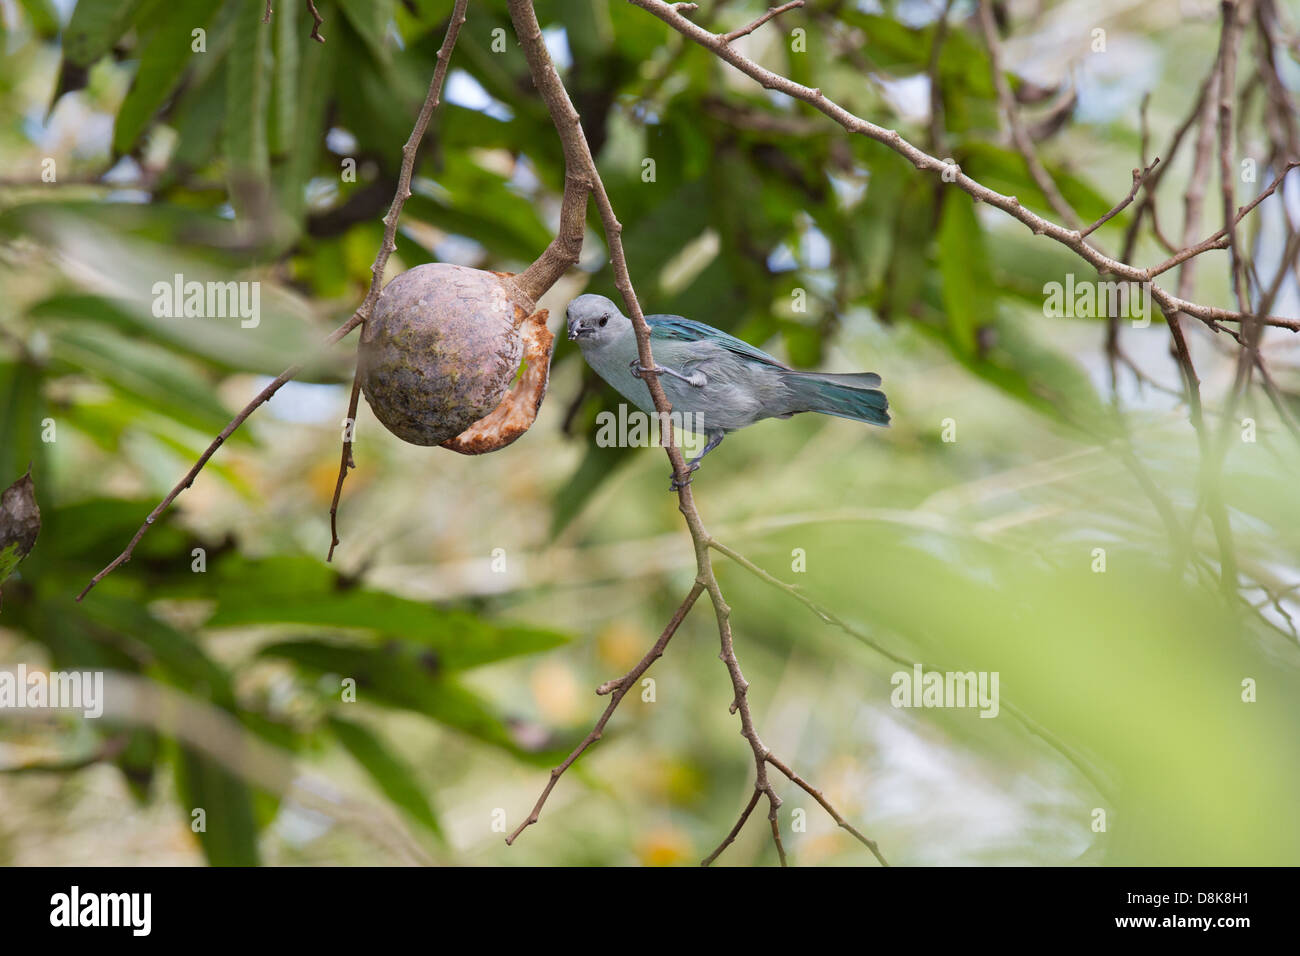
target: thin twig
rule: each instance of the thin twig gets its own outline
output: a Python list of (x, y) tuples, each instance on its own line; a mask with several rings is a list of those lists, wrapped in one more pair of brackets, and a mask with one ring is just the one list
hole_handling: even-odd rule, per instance
[(868, 838), (842, 817), (819, 790), (811, 785), (787, 765), (770, 753), (767, 759), (774, 766), (815, 799), (840, 827), (845, 829), (868, 848), (882, 866), (889, 866), (875, 842)]
[[(1221, 229), (1200, 242), (1182, 249), (1160, 264), (1148, 270), (1152, 277), (1159, 275), (1207, 251), (1228, 248), (1230, 241), (1227, 229)], [(1238, 224), (1263, 201), (1273, 194), (1290, 172), (1300, 166), (1300, 160), (1291, 160), (1267, 188), (1248, 204), (1239, 208), (1232, 220), (1234, 226)]]
[(588, 748), (602, 737), (604, 728), (628, 691), (635, 686), (645, 672), (663, 653), (668, 644), (704, 589), (703, 585), (697, 582), (680, 605), (657, 641), (635, 667), (622, 677), (602, 684), (596, 691), (599, 696), (612, 695), (604, 712), (587, 736), (574, 749), (560, 765), (552, 769), (548, 782), (529, 815), (505, 840), (508, 845), (513, 843), (524, 829), (537, 822), (541, 811), (560, 777)]
[(326, 561), (331, 562), (334, 551), (340, 542), (337, 527), (337, 515), (342, 489), (349, 470), (355, 467), (353, 449), (361, 386), (361, 371), (359, 367), (354, 373), (354, 379), (350, 395), (347, 414), (344, 425), (340, 465), (330, 508), (331, 543), (327, 552)]
[(707, 867), (713, 863), (729, 845), (733, 843), (736, 837), (752, 813), (762, 795), (762, 791), (755, 788), (748, 803), (741, 813), (737, 821), (723, 840), (715, 850), (701, 862), (701, 867)]
[(1160, 158), (1156, 157), (1145, 169), (1133, 169), (1132, 173), (1133, 181), (1132, 187), (1128, 195), (1095, 222), (1080, 233), (1081, 237), (1086, 237), (1095, 231), (1132, 203), (1143, 183), (1160, 162)]
[(792, 0), (778, 7), (771, 8), (762, 15), (746, 26), (722, 35), (723, 42), (728, 44), (742, 37), (750, 34), (769, 20), (792, 9), (804, 6), (804, 0)]
[(319, 13), (316, 7), (314, 0), (306, 0), (309, 11), (314, 21), (311, 32), (310, 37), (320, 43), (324, 43), (325, 39), (319, 32), (319, 27), (324, 24), (324, 19)]

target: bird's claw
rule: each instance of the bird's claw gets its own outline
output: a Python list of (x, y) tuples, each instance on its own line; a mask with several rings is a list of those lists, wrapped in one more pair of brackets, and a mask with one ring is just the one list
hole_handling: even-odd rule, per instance
[(703, 388), (707, 383), (707, 378), (704, 373), (698, 370), (692, 372), (688, 375), (667, 367), (656, 365), (651, 368), (642, 367), (639, 363), (639, 359), (633, 359), (629, 364), (632, 375), (639, 379), (649, 372), (662, 376), (667, 375), (681, 380), (697, 388)]
[(677, 492), (688, 485), (692, 483), (694, 474), (700, 467), (699, 462), (688, 464), (684, 478), (679, 480), (675, 473), (670, 476), (670, 492)]

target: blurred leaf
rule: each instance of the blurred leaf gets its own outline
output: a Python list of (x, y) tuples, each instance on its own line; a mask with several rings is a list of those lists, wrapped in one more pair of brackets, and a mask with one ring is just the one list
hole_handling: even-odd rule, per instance
[(443, 675), (436, 656), (413, 641), (387, 641), (383, 647), (357, 647), (311, 640), (274, 643), (261, 649), (260, 655), (288, 660), (313, 673), (356, 680), (357, 701), (409, 710), (530, 761), (543, 762), (552, 755), (525, 750), (516, 741), (505, 724), (480, 697), (449, 676)]
[(270, 27), (262, 22), (265, 0), (235, 0), (240, 10), (229, 58), (227, 77), (225, 155), (231, 178), (232, 199), (248, 198), (250, 184), (264, 182), (269, 176), (269, 154), (267, 140), (269, 93)]
[(209, 864), (213, 866), (254, 866), (259, 864), (258, 837), (252, 792), (246, 784), (210, 758), (187, 747), (182, 747), (177, 758), (177, 781), (182, 811), (187, 825), (192, 827), (194, 810), (203, 809), (206, 818), (204, 829), (196, 834)]
[(225, 109), (227, 84), (225, 64), (221, 62), (207, 78), (196, 77), (180, 95), (178, 104), (173, 111), (172, 121), (177, 131), (177, 140), (168, 169), (168, 176), (164, 181), (170, 183), (178, 173), (187, 172), (205, 165), (216, 152)]
[(976, 330), (987, 320), (989, 307), (997, 298), (984, 248), (982, 233), (971, 198), (957, 190), (950, 189), (944, 192), (938, 240), (938, 259), (943, 285), (943, 300), (955, 349), (970, 353), (976, 349)]
[[(225, 670), (209, 657), (191, 636), (179, 631), (155, 617), (136, 596), (120, 597), (105, 590), (94, 591), (94, 598), (82, 602), (80, 607), (88, 619), (123, 641), (141, 645), (160, 670), (160, 674), (167, 682), (228, 709), (235, 709), (233, 686)], [(187, 561), (178, 567), (179, 573), (190, 573)]]
[(410, 767), (398, 757), (369, 729), (362, 724), (331, 715), (328, 718), (328, 727), (335, 737), (362, 766), (390, 800), (416, 821), (441, 839), (443, 832), (418, 780)]
[(274, 70), (270, 116), (272, 125), (269, 149), (274, 156), (282, 156), (293, 151), (297, 129), (299, 55), (298, 25), (303, 15), (300, 10), (297, 14), (286, 12), (279, 17), (273, 18), (274, 32), (273, 40)]
[(361, 37), (377, 63), (383, 64), (389, 60), (389, 48), (385, 39), (388, 27), (393, 17), (394, 0), (340, 0), (339, 5), (347, 20)]
[[(82, 562), (95, 563), (97, 570), (118, 554), (157, 503), (153, 499), (93, 498), (71, 503), (61, 503), (45, 511), (45, 524), (53, 530), (41, 550), (49, 555), (52, 564), (82, 567)], [(170, 519), (174, 512), (166, 512), (141, 541), (136, 552), (137, 560), (159, 555), (173, 555), (184, 546), (191, 537), (173, 526)], [(183, 567), (188, 568), (188, 551)]]
[(19, 6), (23, 9), (37, 34), (43, 38), (47, 39), (57, 36), (61, 27), (58, 12), (52, 0), (19, 0)]
[(159, 317), (133, 304), (98, 296), (69, 293), (58, 293), (33, 306), (29, 313), (34, 320), (75, 319), (99, 324), (137, 338), (146, 337), (151, 341), (161, 341), (171, 353), (199, 359), (222, 371), (278, 375), (287, 363), (284, 357), (272, 352), (234, 320), (215, 320)]
[(143, 0), (78, 0), (63, 35), (63, 51), (66, 58), (77, 66), (88, 67), (109, 51), (124, 33), (141, 4)]
[[(44, 474), (46, 443), (41, 440), (41, 435), (47, 426), (47, 410), (42, 392), (42, 370), (30, 361), (19, 361), (12, 363), (0, 363), (0, 477), (20, 475), (34, 467), (38, 474)], [(58, 421), (50, 420), (56, 428)]]
[(56, 358), (78, 369), (90, 372), (106, 384), (192, 427), (216, 434), (230, 421), (231, 414), (220, 401), (195, 368), (180, 364), (173, 353), (154, 345), (127, 339), (108, 329), (87, 324), (66, 324), (50, 330)]
[[(276, 190), (280, 205), (296, 226), (302, 221), (305, 207), (305, 187), (315, 169), (324, 145), (326, 109), (331, 98), (330, 82), (336, 66), (338, 45), (313, 41), (305, 30), (297, 35), (298, 50), (296, 58), (299, 74), (296, 78), (289, 77), (283, 64), (277, 61), (277, 81), (285, 88), (280, 100), (282, 124), (292, 119), (295, 125), (291, 133), (292, 148), (275, 170)], [(295, 96), (296, 107), (292, 116), (285, 115), (283, 103), (295, 81), (297, 85)], [(335, 12), (327, 2), (318, 3), (319, 13), (328, 20)], [(287, 39), (281, 35), (282, 42), (287, 44)]]
[(197, 593), (220, 596), (216, 612), (204, 625), (210, 629), (272, 624), (312, 625), (325, 628), (366, 630), (382, 637), (401, 637), (419, 649), (427, 666), (437, 671), (457, 671), (556, 647), (568, 641), (568, 636), (553, 630), (491, 621), (465, 611), (443, 609), (377, 590), (340, 586), (336, 572), (313, 558), (281, 557), (252, 561), (230, 557), (220, 561), (190, 587), (184, 581), (168, 586), (171, 594)]
[(113, 137), (114, 153), (128, 153), (156, 112), (171, 94), (192, 57), (192, 29), (206, 29), (214, 8), (210, 0), (171, 0), (162, 9), (140, 51), (138, 68), (131, 87), (118, 112)]
[[(582, 510), (590, 501), (597, 488), (620, 466), (630, 461), (630, 449), (614, 447), (602, 447), (590, 440), (577, 469), (570, 478), (557, 489), (553, 497), (550, 527), (550, 535), (553, 540)], [(586, 431), (579, 434), (593, 435), (595, 431)]]

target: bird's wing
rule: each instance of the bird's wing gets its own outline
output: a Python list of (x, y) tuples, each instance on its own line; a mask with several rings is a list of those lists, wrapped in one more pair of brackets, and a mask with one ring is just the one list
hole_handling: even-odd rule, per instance
[(658, 314), (645, 316), (652, 340), (657, 339), (684, 342), (706, 342), (728, 350), (740, 356), (783, 369), (789, 368), (774, 357), (746, 342), (708, 325), (678, 316)]

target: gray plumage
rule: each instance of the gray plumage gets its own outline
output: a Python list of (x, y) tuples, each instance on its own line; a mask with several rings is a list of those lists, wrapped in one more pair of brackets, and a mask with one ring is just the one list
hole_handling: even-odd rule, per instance
[[(702, 454), (691, 463), (691, 469), (729, 433), (769, 417), (788, 418), (800, 412), (817, 412), (884, 426), (889, 424), (888, 403), (876, 373), (836, 374), (796, 371), (744, 341), (702, 323), (672, 315), (646, 315), (651, 334), (651, 345), (661, 384), (675, 412), (694, 415), (709, 440)], [(574, 299), (567, 308), (568, 333), (595, 372), (644, 413), (655, 412), (648, 388), (638, 374), (639, 360), (633, 325), (609, 298), (587, 293)]]

